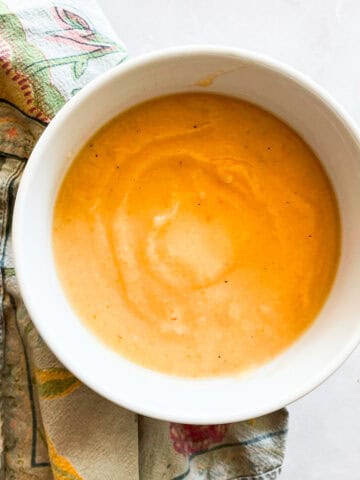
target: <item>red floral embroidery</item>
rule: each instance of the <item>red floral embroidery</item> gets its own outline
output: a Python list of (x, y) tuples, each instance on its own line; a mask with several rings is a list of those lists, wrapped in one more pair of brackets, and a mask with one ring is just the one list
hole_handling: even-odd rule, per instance
[(227, 429), (227, 425), (206, 425), (200, 426), (172, 423), (170, 425), (170, 435), (175, 451), (185, 456), (199, 451), (208, 449), (213, 444), (220, 443), (224, 437)]
[(93, 29), (85, 19), (79, 15), (73, 12), (60, 7), (54, 7), (55, 19), (62, 29), (48, 32), (49, 39), (57, 42), (71, 45), (78, 50), (86, 51), (92, 53), (100, 51), (111, 51), (114, 45), (110, 42), (106, 43), (105, 38), (99, 38), (99, 34), (93, 30)]
[(17, 127), (13, 127), (9, 128), (6, 132), (7, 136), (11, 139), (12, 139), (16, 136), (18, 132), (16, 128)]

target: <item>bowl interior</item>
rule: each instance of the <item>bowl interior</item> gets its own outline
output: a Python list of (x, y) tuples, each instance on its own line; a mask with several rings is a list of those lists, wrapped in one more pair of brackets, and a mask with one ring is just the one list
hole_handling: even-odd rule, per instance
[[(193, 48), (153, 54), (114, 69), (93, 82), (67, 104), (49, 126), (38, 143), (26, 168), (16, 203), (14, 226), (14, 242), (17, 273), (25, 303), (41, 335), (61, 361), (85, 383), (101, 394), (121, 405), (149, 416), (187, 423), (217, 423), (248, 419), (280, 408), (312, 389), (328, 376), (346, 357), (357, 344), (360, 334), (359, 312), (360, 300), (357, 290), (360, 279), (360, 223), (357, 219), (359, 209), (360, 181), (359, 142), (351, 123), (326, 95), (301, 76), (261, 57), (229, 49)], [(294, 128), (317, 153), (330, 177), (336, 191), (340, 207), (343, 237), (342, 253), (338, 273), (331, 294), (315, 322), (296, 343), (266, 366), (238, 376), (196, 380), (172, 377), (151, 371), (133, 364), (107, 348), (79, 320), (66, 300), (56, 274), (51, 243), (52, 209), (60, 183), (75, 154), (91, 135), (113, 116), (135, 104), (155, 96), (184, 91), (216, 92), (239, 97), (255, 103), (271, 111)]]

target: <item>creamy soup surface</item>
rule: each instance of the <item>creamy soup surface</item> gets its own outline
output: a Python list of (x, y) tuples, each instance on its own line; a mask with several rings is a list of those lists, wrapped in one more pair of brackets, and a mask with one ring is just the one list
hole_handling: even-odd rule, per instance
[(159, 98), (139, 105), (117, 116), (96, 133), (77, 155), (62, 183), (55, 206), (53, 226), (53, 246), (59, 276), (68, 299), (81, 320), (110, 347), (132, 361), (151, 369), (176, 375), (196, 377), (230, 374), (261, 365), (270, 360), (297, 339), (312, 322), (324, 303), (335, 276), (340, 250), (340, 225), (337, 204), (332, 187), (318, 159), (304, 141), (288, 126), (271, 114), (252, 104), (232, 98), (213, 94), (188, 93)]

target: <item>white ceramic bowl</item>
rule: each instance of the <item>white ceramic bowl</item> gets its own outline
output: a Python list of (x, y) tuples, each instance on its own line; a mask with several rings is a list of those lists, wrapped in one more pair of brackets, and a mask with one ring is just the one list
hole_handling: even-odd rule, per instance
[[(326, 93), (310, 80), (273, 60), (251, 53), (228, 48), (202, 47), (185, 47), (149, 54), (126, 63), (97, 78), (67, 103), (48, 127), (36, 146), (26, 167), (17, 197), (13, 230), (16, 268), (22, 294), (29, 313), (44, 340), (66, 367), (91, 388), (116, 403), (142, 414), (168, 420), (199, 424), (228, 422), (247, 419), (271, 412), (290, 403), (316, 387), (342, 363), (360, 340), (360, 220), (360, 156), (359, 135), (352, 121)], [(216, 92), (240, 97), (266, 108), (292, 126), (311, 146), (320, 158), (334, 185), (340, 205), (343, 241), (341, 258), (336, 280), (328, 300), (312, 326), (294, 345), (267, 365), (243, 375), (209, 379), (186, 379), (168, 376), (148, 370), (131, 363), (106, 347), (78, 319), (64, 295), (55, 270), (51, 237), (53, 206), (60, 183), (75, 154), (93, 133), (113, 116), (135, 104), (155, 96), (184, 91)]]

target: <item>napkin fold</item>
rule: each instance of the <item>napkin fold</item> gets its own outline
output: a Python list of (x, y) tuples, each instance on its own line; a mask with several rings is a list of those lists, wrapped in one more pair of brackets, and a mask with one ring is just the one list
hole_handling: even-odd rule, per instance
[(99, 73), (126, 60), (126, 52), (96, 3), (91, 0), (78, 0), (70, 2), (33, 1), (30, 9), (26, 0), (17, 0), (15, 10), (12, 2), (5, 4), (0, 0), (0, 300), (0, 329), (1, 403), (0, 478), (7, 480), (182, 480), (208, 479), (215, 480), (272, 480), (278, 477), (284, 456), (287, 427), (287, 411), (283, 410), (250, 421), (225, 425), (194, 426), (165, 422), (139, 416), (102, 398), (85, 386), (60, 364), (44, 343), (31, 322), (19, 294), (11, 251), (11, 222), (15, 197), (23, 169), (34, 145), (50, 120), (68, 99)]

